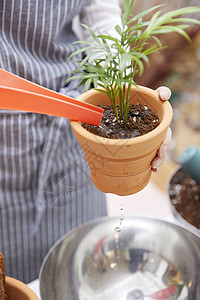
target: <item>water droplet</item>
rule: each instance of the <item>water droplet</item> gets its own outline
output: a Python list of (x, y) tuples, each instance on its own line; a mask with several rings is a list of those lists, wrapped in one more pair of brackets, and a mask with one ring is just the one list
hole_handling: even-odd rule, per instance
[(117, 232), (121, 232), (120, 226), (119, 228), (118, 226), (113, 229)]

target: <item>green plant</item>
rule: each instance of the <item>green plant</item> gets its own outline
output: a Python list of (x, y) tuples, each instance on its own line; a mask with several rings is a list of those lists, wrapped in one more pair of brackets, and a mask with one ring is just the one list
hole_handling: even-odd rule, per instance
[[(118, 37), (113, 37), (107, 34), (101, 34), (100, 31), (97, 35), (86, 25), (82, 24), (88, 31), (93, 38), (93, 42), (83, 41), (74, 42), (87, 45), (86, 46), (74, 52), (69, 58), (70, 59), (80, 53), (86, 53), (85, 59), (78, 62), (78, 67), (73, 71), (73, 75), (66, 82), (73, 80), (80, 80), (80, 85), (85, 85), (85, 90), (88, 90), (92, 85), (99, 91), (108, 95), (116, 116), (117, 121), (122, 120), (126, 124), (129, 113), (130, 89), (132, 84), (137, 84), (134, 80), (136, 74), (142, 75), (144, 70), (144, 63), (149, 64), (148, 56), (164, 48), (158, 36), (164, 34), (175, 32), (181, 35), (189, 41), (191, 41), (189, 36), (185, 31), (190, 25), (184, 23), (195, 23), (199, 25), (200, 21), (193, 18), (179, 17), (189, 13), (196, 13), (200, 12), (200, 6), (194, 6), (186, 7), (171, 11), (161, 15), (160, 5), (155, 6), (134, 16), (130, 15), (133, 8), (134, 0), (124, 0), (124, 12), (121, 17), (122, 24), (114, 27)], [(143, 21), (142, 17), (155, 10), (157, 10), (153, 15), (149, 21)], [(116, 100), (118, 96), (120, 100), (120, 104), (118, 108)], [(91, 60), (94, 56), (94, 61)]]

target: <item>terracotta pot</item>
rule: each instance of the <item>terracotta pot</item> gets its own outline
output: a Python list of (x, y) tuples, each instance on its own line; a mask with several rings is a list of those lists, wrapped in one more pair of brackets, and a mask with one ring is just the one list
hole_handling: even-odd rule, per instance
[(8, 300), (39, 300), (39, 299), (33, 291), (24, 283), (14, 278), (6, 276), (6, 282), (7, 290)]
[[(90, 173), (93, 182), (98, 189), (106, 193), (113, 193), (119, 195), (128, 195), (133, 194), (143, 189), (149, 182), (151, 175), (151, 161), (155, 156), (157, 150), (163, 141), (172, 118), (172, 109), (168, 101), (162, 101), (160, 100), (157, 92), (148, 88), (140, 86), (136, 87), (132, 85), (131, 94), (131, 98), (130, 102), (134, 104), (138, 103), (145, 104), (154, 111), (158, 115), (160, 122), (159, 126), (152, 131), (142, 136), (130, 139), (110, 139), (97, 136), (84, 129), (79, 122), (71, 121), (71, 126), (76, 137), (84, 151), (85, 157), (90, 167)], [(88, 102), (94, 105), (105, 104), (111, 104), (107, 95), (93, 89), (83, 94), (77, 99)]]

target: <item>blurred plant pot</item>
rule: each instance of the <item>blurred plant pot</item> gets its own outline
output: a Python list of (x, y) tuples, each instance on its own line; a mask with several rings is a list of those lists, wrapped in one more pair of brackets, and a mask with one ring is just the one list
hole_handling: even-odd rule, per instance
[(8, 300), (39, 300), (39, 299), (33, 291), (24, 283), (14, 278), (6, 276), (6, 284), (7, 290)]
[[(200, 227), (200, 217), (199, 213), (200, 209), (200, 200), (199, 196), (200, 192), (200, 188), (195, 184), (194, 180), (190, 178), (188, 174), (184, 171), (182, 167), (178, 167), (174, 172), (171, 177), (169, 181), (168, 188), (168, 195), (170, 203), (171, 210), (176, 221), (180, 223), (188, 230), (200, 237), (200, 231), (198, 225), (198, 223)], [(186, 189), (183, 185), (183, 180), (188, 181), (188, 185), (190, 185), (193, 192), (190, 191), (190, 187)], [(183, 202), (183, 195), (185, 199)], [(191, 185), (190, 183), (191, 180)]]
[[(83, 150), (84, 150), (85, 157), (90, 167), (90, 173), (93, 183), (97, 188), (105, 193), (113, 193), (119, 195), (128, 195), (133, 194), (143, 189), (149, 182), (151, 175), (151, 162), (155, 156), (157, 150), (163, 141), (172, 119), (172, 109), (168, 101), (163, 102), (159, 98), (158, 93), (151, 89), (145, 87), (139, 86), (138, 87), (132, 86), (131, 93), (130, 103), (133, 104), (139, 103), (147, 106), (155, 112), (159, 116), (160, 123), (154, 130), (144, 135), (129, 139), (110, 139), (101, 137), (93, 134), (83, 128), (79, 122), (71, 121), (71, 125), (74, 133)], [(108, 96), (93, 89), (84, 93), (78, 97), (79, 100), (88, 102), (94, 105), (102, 105), (111, 104)]]

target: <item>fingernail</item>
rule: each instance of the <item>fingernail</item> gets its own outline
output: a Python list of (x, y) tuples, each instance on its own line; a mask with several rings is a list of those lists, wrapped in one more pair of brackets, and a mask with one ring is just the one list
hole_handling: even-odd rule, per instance
[(160, 151), (160, 156), (162, 156), (167, 152), (168, 148), (169, 147), (165, 144), (161, 146)]
[(170, 97), (170, 93), (167, 91), (161, 91), (160, 94), (161, 99), (166, 100), (168, 100)]
[(155, 173), (157, 173), (159, 168), (153, 168), (152, 166), (151, 170)]
[(159, 158), (155, 160), (153, 164), (153, 168), (158, 168), (161, 164), (161, 159)]

